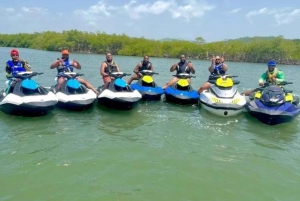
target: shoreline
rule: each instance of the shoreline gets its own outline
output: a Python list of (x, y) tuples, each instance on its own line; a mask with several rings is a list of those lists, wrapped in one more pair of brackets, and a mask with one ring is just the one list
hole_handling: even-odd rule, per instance
[[(228, 57), (225, 56), (227, 55), (221, 55), (219, 56), (224, 56), (225, 60), (225, 62), (236, 62), (255, 63), (259, 63), (263, 64), (267, 62), (259, 62), (243, 60), (235, 59)], [(296, 60), (285, 61), (281, 61), (281, 59), (278, 60), (274, 59), (275, 60), (277, 64), (286, 65), (291, 65), (300, 66), (300, 61)], [(68, 50), (72, 53), (81, 54), (88, 54), (101, 55), (105, 55), (105, 53), (99, 53), (88, 51), (76, 51)], [(38, 49), (23, 47), (4, 47), (7, 48), (13, 48), (17, 49), (19, 48), (28, 49), (45, 51), (50, 52), (60, 52), (62, 51), (48, 50)], [(190, 56), (186, 55), (186, 58), (189, 59), (198, 60), (209, 61), (212, 59), (210, 58), (202, 58)], [(171, 57), (165, 54), (160, 57), (154, 56), (149, 55), (149, 57), (156, 58), (163, 58), (178, 59), (178, 57)], [(141, 57), (143, 56), (132, 55), (114, 54), (112, 55), (124, 56)], [(0, 47), (2, 47), (1, 45)], [(68, 49), (67, 47), (66, 49)]]

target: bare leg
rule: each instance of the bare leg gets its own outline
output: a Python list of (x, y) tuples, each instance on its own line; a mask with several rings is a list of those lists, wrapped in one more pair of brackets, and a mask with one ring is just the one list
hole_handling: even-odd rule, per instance
[(63, 77), (59, 77), (58, 76), (57, 81), (58, 82), (56, 88), (57, 91), (61, 91), (61, 88), (65, 80), (65, 78)]
[(176, 77), (173, 78), (167, 83), (162, 87), (162, 89), (166, 89), (167, 87), (171, 86), (176, 83), (179, 79)]
[(245, 91), (240, 94), (242, 95), (248, 96), (252, 93), (256, 91), (255, 90), (247, 90), (249, 91)]
[(136, 74), (135, 74), (131, 76), (132, 77), (128, 79), (127, 84), (132, 84), (130, 83), (134, 80), (139, 80), (140, 78), (141, 77)]
[(99, 92), (87, 81), (81, 78), (76, 77), (78, 78), (77, 79), (80, 83), (85, 85), (86, 87), (90, 89), (97, 94), (99, 94)]
[(211, 83), (207, 82), (205, 83), (197, 90), (198, 94), (202, 93), (203, 91), (209, 89), (210, 85), (210, 84)]

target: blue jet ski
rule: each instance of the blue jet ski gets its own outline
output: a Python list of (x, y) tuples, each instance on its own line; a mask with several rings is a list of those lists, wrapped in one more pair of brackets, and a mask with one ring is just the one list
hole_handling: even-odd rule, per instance
[(185, 73), (182, 73), (177, 75), (172, 75), (179, 78), (179, 80), (174, 85), (170, 86), (165, 89), (165, 98), (167, 102), (170, 102), (180, 104), (197, 104), (198, 102), (199, 96), (197, 92), (198, 91), (195, 91), (189, 83), (187, 79), (188, 78), (194, 78), (196, 77)]
[(263, 87), (259, 88), (249, 96), (249, 100), (245, 106), (246, 110), (254, 117), (261, 121), (262, 123), (266, 124), (273, 125), (290, 122), (294, 120), (296, 116), (300, 115), (299, 97), (291, 93), (294, 91), (288, 90), (283, 88), (283, 85), (292, 84), (292, 82), (284, 82), (286, 81), (276, 84), (266, 83)]
[(131, 85), (131, 86), (133, 90), (137, 90), (141, 93), (142, 97), (142, 100), (154, 101), (158, 101), (161, 99), (161, 95), (164, 94), (164, 90), (155, 83), (152, 76), (159, 73), (157, 73), (149, 70), (145, 70), (141, 71), (138, 72), (144, 76), (138, 80), (139, 81), (135, 83)]
[(140, 99), (142, 98), (142, 96), (138, 91), (131, 88), (122, 78), (123, 77), (129, 75), (131, 75), (121, 72), (114, 72), (109, 74), (109, 76), (115, 78), (111, 83), (110, 81), (108, 88), (102, 91), (102, 87), (97, 88), (101, 92), (98, 97), (98, 103), (106, 107), (121, 110), (129, 110), (135, 107)]

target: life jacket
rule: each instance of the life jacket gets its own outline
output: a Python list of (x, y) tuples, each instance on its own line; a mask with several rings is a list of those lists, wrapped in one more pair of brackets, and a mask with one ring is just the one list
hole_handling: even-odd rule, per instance
[(57, 68), (58, 73), (65, 72), (73, 72), (73, 68), (70, 64), (69, 59), (65, 60), (64, 59), (63, 65), (62, 63), (63, 68)]
[(180, 62), (178, 62), (177, 66), (177, 70), (176, 68), (177, 71), (177, 74), (183, 73), (187, 73), (190, 74), (190, 70), (188, 66), (188, 62), (185, 61), (184, 63)]
[(225, 72), (222, 67), (223, 67), (223, 64), (221, 63), (219, 64), (215, 64), (214, 66), (214, 70), (211, 74), (211, 76), (218, 75), (224, 75), (225, 73)]
[(143, 61), (141, 61), (142, 66), (139, 67), (139, 71), (146, 70), (151, 70), (152, 65), (151, 62), (148, 61), (145, 65)]
[(275, 79), (278, 72), (278, 70), (276, 67), (272, 73), (270, 73), (268, 69), (267, 72), (266, 70), (267, 76), (266, 82), (272, 82), (272, 77), (275, 77)]
[(117, 72), (118, 71), (116, 63), (113, 61), (110, 63), (106, 61), (104, 61), (107, 65), (107, 67), (105, 67), (104, 72), (108, 74), (110, 73)]
[(10, 60), (6, 62), (8, 63), (7, 64), (10, 69), (12, 76), (18, 75), (16, 74), (20, 72), (25, 72), (26, 70), (23, 66), (22, 62), (19, 62), (19, 61), (15, 64), (16, 63), (11, 60)]

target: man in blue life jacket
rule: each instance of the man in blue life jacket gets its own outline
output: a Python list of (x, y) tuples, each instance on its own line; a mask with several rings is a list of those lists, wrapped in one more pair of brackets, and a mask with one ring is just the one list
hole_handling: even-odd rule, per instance
[[(268, 68), (268, 70), (262, 74), (258, 82), (259, 82), (259, 86), (264, 86), (264, 82), (271, 83), (279, 83), (285, 81), (285, 77), (284, 73), (280, 70), (276, 68), (276, 63), (274, 60), (270, 60), (267, 64)], [(256, 91), (256, 89), (252, 90), (246, 91), (240, 94), (244, 94), (245, 96), (249, 96), (251, 93)]]
[(133, 74), (131, 78), (127, 81), (128, 84), (132, 84), (130, 83), (134, 80), (139, 80), (143, 75), (140, 73), (138, 72), (144, 70), (148, 70), (153, 71), (153, 69), (154, 69), (152, 64), (149, 60), (149, 56), (145, 55), (143, 59), (143, 61), (139, 62), (136, 66), (133, 71), (136, 74)]
[[(59, 91), (61, 90), (62, 85), (65, 80), (65, 78), (60, 75), (64, 72), (73, 72), (73, 67), (77, 69), (81, 69), (81, 66), (79, 62), (74, 59), (71, 62), (69, 59), (69, 51), (67, 50), (63, 50), (62, 53), (62, 57), (59, 59), (58, 59), (51, 64), (50, 69), (58, 68), (57, 69), (58, 73), (57, 78), (57, 82), (58, 82), (56, 90)], [(93, 91), (97, 94), (99, 94), (99, 93), (89, 82), (82, 78), (76, 77), (76, 78), (80, 83), (85, 85), (85, 86)]]
[[(208, 69), (210, 73), (209, 80), (215, 76), (216, 75), (225, 75), (228, 68), (227, 64), (225, 63), (224, 62), (224, 58), (219, 56), (218, 56), (211, 58), (211, 64), (209, 68)], [(205, 82), (197, 91), (199, 95), (201, 93), (205, 90), (209, 89), (210, 88), (210, 84), (209, 82)]]
[[(178, 62), (172, 65), (170, 69), (170, 72), (172, 72), (176, 70), (177, 72), (176, 74), (184, 73), (191, 74), (189, 73), (195, 74), (195, 70), (193, 65), (190, 61), (186, 61), (186, 59), (185, 55), (181, 55), (180, 58), (180, 62)], [(180, 78), (174, 77), (161, 88), (165, 89), (170, 86), (171, 86), (176, 83), (179, 79)], [(188, 77), (188, 82), (191, 83), (191, 81)]]
[(12, 49), (10, 53), (11, 58), (12, 59), (6, 62), (6, 68), (5, 68), (7, 75), (6, 73), (6, 77), (9, 81), (8, 85), (11, 87), (13, 87), (18, 80), (19, 82), (19, 79), (12, 77), (14, 76), (21, 72), (31, 71), (31, 68), (27, 61), (23, 60), (19, 57), (19, 53), (18, 50), (14, 49)]

